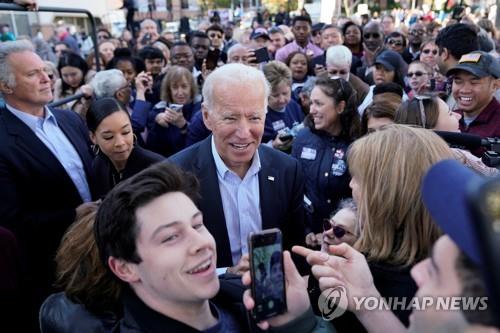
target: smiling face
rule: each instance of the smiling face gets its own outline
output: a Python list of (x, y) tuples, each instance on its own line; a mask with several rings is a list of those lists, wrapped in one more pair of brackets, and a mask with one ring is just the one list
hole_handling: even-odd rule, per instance
[(48, 70), (45, 64), (36, 53), (28, 51), (24, 51), (11, 54), (6, 58), (9, 64), (15, 80), (15, 86), (7, 86), (6, 83), (1, 83), (0, 88), (7, 103), (19, 109), (27, 111), (33, 109), (43, 110), (43, 106), (52, 100), (51, 80), (47, 74)]
[(323, 130), (333, 134), (336, 128), (340, 125), (339, 106), (335, 104), (333, 98), (329, 96), (324, 93), (320, 86), (315, 86), (311, 92), (311, 99), (310, 114), (312, 115), (314, 123), (315, 130)]
[(265, 112), (265, 92), (264, 87), (260, 82), (257, 86), (254, 82), (243, 82), (229, 86), (223, 83), (214, 87), (213, 92), (214, 109), (209, 111), (205, 105), (203, 107), (203, 116), (206, 127), (212, 131), (217, 151), (221, 158), (228, 167), (239, 175), (244, 176), (250, 165), (253, 157), (261, 141), (264, 130)]
[(307, 73), (307, 62), (306, 55), (299, 53), (298, 53), (294, 55), (290, 61), (290, 66), (289, 66), (292, 73), (292, 76), (295, 81), (300, 81), (304, 79), (306, 77)]
[(133, 148), (133, 135), (132, 128), (129, 116), (126, 113), (126, 111), (116, 111), (104, 118), (97, 127), (95, 133), (90, 133), (90, 136), (93, 143), (99, 146), (100, 150), (109, 158), (117, 170), (119, 171), (124, 168)]
[(188, 304), (200, 304), (215, 296), (219, 289), (219, 282), (216, 272), (216, 248), (214, 239), (204, 225), (201, 213), (190, 199), (183, 192), (171, 192), (158, 197), (136, 211), (138, 233), (136, 243), (138, 256), (143, 260), (137, 264), (128, 263), (131, 271), (129, 282), (136, 293), (144, 300), (174, 308)]
[(454, 74), (452, 89), (452, 93), (458, 105), (459, 109), (466, 113), (473, 114), (477, 114), (481, 112), (494, 97), (494, 94), (497, 87), (496, 81), (491, 77), (479, 78), (465, 71), (459, 71)]

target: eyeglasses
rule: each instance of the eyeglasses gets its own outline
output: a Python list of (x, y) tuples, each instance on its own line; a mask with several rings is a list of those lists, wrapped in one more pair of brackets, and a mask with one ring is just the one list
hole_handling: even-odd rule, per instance
[(425, 34), (425, 31), (423, 30), (414, 30), (409, 32), (410, 35), (415, 35), (413, 36), (419, 35), (421, 36)]
[(220, 34), (212, 33), (208, 35), (210, 36), (208, 37), (212, 38), (216, 38), (221, 39), (222, 37), (222, 35)]
[(403, 45), (402, 41), (391, 39), (389, 39), (388, 42), (388, 44), (397, 46), (401, 46)]
[(435, 50), (426, 49), (422, 50), (423, 55), (424, 54), (428, 54), (432, 52), (433, 55), (436, 55), (438, 52), (438, 50)]
[(335, 221), (332, 219), (333, 220), (328, 219), (324, 219), (323, 222), (323, 231), (326, 232), (332, 230), (335, 237), (339, 239), (343, 238), (346, 234), (351, 234), (351, 233), (341, 226), (335, 225)]
[(420, 77), (424, 75), (428, 75), (428, 73), (426, 73), (419, 71), (415, 71), (417, 72), (408, 72), (407, 75), (409, 77), (414, 77), (412, 76)]
[(366, 39), (370, 39), (370, 38), (374, 39), (378, 39), (382, 36), (381, 35), (380, 33), (367, 33), (363, 35), (363, 38)]

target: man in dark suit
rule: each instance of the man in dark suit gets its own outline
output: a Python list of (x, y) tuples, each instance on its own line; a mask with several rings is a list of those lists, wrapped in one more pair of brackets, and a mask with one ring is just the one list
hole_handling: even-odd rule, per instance
[(305, 238), (304, 225), (303, 195), (304, 179), (297, 161), (285, 154), (266, 146), (260, 146), (263, 133), (269, 86), (262, 72), (243, 64), (227, 64), (209, 75), (203, 89), (204, 102), (202, 108), (204, 123), (213, 135), (171, 157), (170, 161), (197, 175), (201, 183), (201, 199), (199, 203), (207, 227), (216, 240), (218, 261), (216, 267), (223, 268), (229, 267), (230, 272), (240, 273), (248, 269), (247, 254), (247, 238), (249, 233), (275, 227), (280, 228), (284, 237), (284, 247), (289, 248), (295, 244), (304, 243)]
[(13, 232), (19, 242), (26, 271), (23, 277), (34, 301), (32, 311), (38, 311), (36, 307), (48, 294), (54, 281), (54, 266), (53, 258), (62, 236), (68, 226), (82, 213), (93, 205), (87, 176), (90, 172), (91, 155), (87, 130), (83, 122), (77, 114), (71, 111), (55, 110), (49, 109), (46, 105), (52, 98), (50, 80), (46, 71), (46, 65), (34, 51), (30, 43), (25, 41), (0, 43), (0, 62), (2, 66), (0, 73), (0, 89), (6, 105), (0, 112), (0, 224)]

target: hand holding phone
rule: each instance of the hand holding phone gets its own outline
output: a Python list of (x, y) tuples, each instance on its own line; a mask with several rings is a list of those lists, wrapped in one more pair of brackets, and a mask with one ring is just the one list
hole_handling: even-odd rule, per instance
[(287, 308), (284, 279), (282, 244), (282, 235), (280, 229), (270, 229), (257, 233), (249, 234), (250, 268), (252, 284), (251, 283), (252, 297), (255, 302), (255, 306), (252, 312), (253, 317), (258, 321), (264, 320), (286, 312)]
[[(285, 251), (283, 254), (283, 259), (286, 289), (286, 298), (287, 308), (286, 312), (282, 314), (257, 323), (257, 324), (261, 329), (266, 330), (271, 326), (281, 326), (290, 322), (306, 312), (310, 305), (307, 289), (307, 283), (298, 272), (292, 260), (289, 252)], [(256, 308), (256, 304), (255, 300), (252, 296), (251, 290), (246, 290), (243, 296), (243, 302), (247, 310), (252, 311)], [(248, 286), (252, 284), (252, 276), (250, 272), (246, 272), (242, 277), (242, 281), (244, 285)]]
[(270, 61), (270, 59), (268, 51), (266, 47), (265, 47), (252, 51), (254, 52), (255, 60), (252, 62), (257, 64)]

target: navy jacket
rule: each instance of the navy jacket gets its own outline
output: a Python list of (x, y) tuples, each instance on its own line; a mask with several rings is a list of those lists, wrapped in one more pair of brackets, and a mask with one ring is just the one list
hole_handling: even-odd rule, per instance
[(188, 127), (188, 132), (187, 136), (186, 147), (190, 146), (197, 142), (201, 141), (210, 135), (211, 131), (206, 127), (203, 121), (203, 114), (201, 111), (195, 113), (192, 117), (190, 123)]
[[(32, 280), (30, 284), (43, 298), (50, 290), (55, 269), (53, 258), (60, 241), (66, 229), (75, 219), (75, 208), (83, 203), (78, 190), (60, 162), (30, 128), (8, 110), (0, 109), (0, 224), (13, 231), (19, 241), (28, 272), (28, 279)], [(88, 131), (81, 118), (74, 111), (64, 110), (51, 110), (57, 120), (59, 126), (77, 151), (82, 161), (88, 180), (91, 173), (91, 163), (92, 159)], [(88, 184), (92, 185), (91, 179)]]
[(350, 176), (347, 166), (347, 150), (349, 143), (341, 139), (329, 135), (324, 132), (311, 130), (308, 126), (299, 132), (293, 143), (292, 150), (292, 156), (298, 160), (303, 170), (306, 179), (305, 188), (305, 195), (310, 200), (305, 200), (306, 213), (308, 218), (308, 232), (312, 231), (316, 233), (322, 232), (322, 220), (328, 217), (335, 208), (340, 200), (351, 196), (351, 191), (349, 186)]
[[(300, 166), (296, 160), (281, 152), (261, 144), (258, 151), (261, 162), (261, 169), (258, 173), (262, 222), (262, 229), (275, 228), (280, 228), (283, 234), (284, 248), (289, 250), (292, 245), (301, 244), (305, 242), (303, 199), (304, 180)], [(198, 177), (201, 187), (201, 199), (198, 206), (203, 213), (205, 224), (210, 232), (215, 238), (217, 246), (217, 267), (226, 267), (233, 266), (231, 254), (229, 238), (226, 226), (215, 163), (212, 154), (211, 141), (212, 135), (204, 140), (186, 149), (171, 157), (170, 161), (193, 173)]]
[[(157, 104), (149, 113), (148, 128), (147, 148), (157, 153), (167, 157), (183, 149), (186, 145), (187, 132), (183, 134), (180, 129), (173, 125), (166, 127), (157, 124), (155, 118), (159, 113), (165, 111), (164, 107), (159, 108)], [(182, 110), (185, 119), (189, 122), (194, 114), (201, 111), (201, 102), (196, 102), (198, 103), (185, 104)]]
[(290, 129), (296, 124), (300, 124), (304, 118), (304, 114), (298, 104), (294, 100), (290, 100), (286, 107), (284, 112), (278, 112), (273, 110), (268, 107), (268, 111), (266, 115), (264, 135), (263, 134), (262, 142), (265, 143), (275, 139), (279, 131), (287, 128)]

